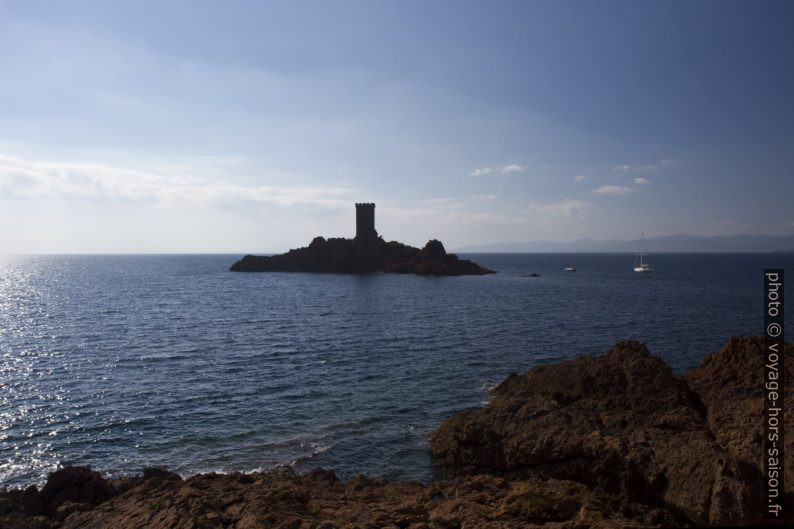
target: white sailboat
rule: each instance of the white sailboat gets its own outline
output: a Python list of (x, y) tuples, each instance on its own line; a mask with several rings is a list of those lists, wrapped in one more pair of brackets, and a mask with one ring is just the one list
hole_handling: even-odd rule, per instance
[[(640, 250), (639, 254), (635, 257), (635, 261), (633, 270), (636, 272), (653, 272), (654, 269), (647, 263), (644, 260), (645, 253), (644, 248), (644, 229), (641, 232), (640, 246)], [(639, 261), (639, 264), (636, 262)]]

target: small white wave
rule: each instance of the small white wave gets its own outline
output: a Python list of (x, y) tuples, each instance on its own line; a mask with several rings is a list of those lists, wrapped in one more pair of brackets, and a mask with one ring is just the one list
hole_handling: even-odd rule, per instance
[(310, 446), (313, 450), (313, 455), (318, 455), (323, 453), (329, 450), (334, 445), (331, 443), (325, 443), (318, 441), (319, 442), (310, 443)]
[(490, 393), (497, 387), (498, 383), (491, 381), (484, 381), (479, 385), (478, 390), (481, 391)]
[(327, 451), (332, 448), (333, 444), (328, 435), (324, 435), (319, 438), (315, 440), (311, 440), (303, 439), (300, 444), (302, 448), (307, 448), (311, 450), (311, 455), (309, 458), (323, 453)]

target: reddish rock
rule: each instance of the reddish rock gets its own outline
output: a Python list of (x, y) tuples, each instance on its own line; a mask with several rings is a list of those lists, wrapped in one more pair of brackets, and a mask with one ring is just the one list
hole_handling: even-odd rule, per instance
[[(748, 464), (741, 470), (748, 475), (759, 476), (763, 471), (763, 390), (764, 364), (763, 339), (759, 337), (733, 337), (721, 351), (706, 356), (697, 368), (687, 371), (682, 377), (699, 397), (703, 407), (709, 429), (714, 435), (718, 445), (737, 459)], [(787, 360), (783, 377), (786, 382), (785, 400), (786, 424), (784, 468), (787, 500), (786, 511), (794, 514), (794, 437), (794, 351), (794, 347), (787, 343), (784, 352)], [(719, 496), (714, 507), (728, 509), (723, 495)], [(749, 520), (754, 513), (737, 511), (736, 516)], [(733, 507), (739, 509), (739, 504)]]
[(31, 485), (24, 490), (18, 497), (17, 504), (22, 513), (30, 515), (38, 515), (43, 513), (45, 509), (45, 505), (37, 488), (35, 485)]
[(156, 467), (148, 467), (144, 469), (142, 477), (143, 480), (177, 481), (181, 481), (182, 479), (179, 475), (162, 468)]
[(51, 516), (55, 514), (62, 503), (71, 502), (92, 505), (96, 505), (110, 498), (115, 494), (115, 490), (110, 485), (98, 472), (93, 471), (88, 467), (67, 467), (50, 474), (46, 484), (41, 491), (40, 495), (46, 513)]
[[(529, 478), (572, 480), (611, 494), (619, 503), (636, 502), (680, 512), (695, 524), (722, 524), (757, 523), (762, 515), (762, 482), (758, 465), (760, 449), (752, 444), (761, 428), (758, 414), (751, 426), (750, 375), (737, 375), (743, 362), (751, 361), (747, 346), (739, 346), (732, 341), (725, 350), (685, 377), (676, 377), (664, 362), (650, 354), (640, 342), (624, 341), (601, 357), (583, 357), (559, 364), (535, 367), (524, 376), (511, 376), (494, 390), (492, 401), (483, 409), (458, 414), (436, 430), (431, 442), (434, 455), (449, 472), (459, 474), (494, 473), (518, 479)], [(735, 399), (735, 410), (719, 410), (722, 401)], [(759, 368), (763, 365), (756, 351), (752, 360)], [(760, 379), (755, 381), (756, 393), (761, 389)], [(743, 351), (736, 359), (735, 349)]]
[(51, 517), (25, 515), (17, 513), (0, 516), (0, 527), (13, 529), (34, 527), (69, 529), (207, 528), (230, 527), (239, 529), (268, 527), (313, 528), (427, 528), (466, 527), (517, 528), (552, 527), (556, 529), (593, 528), (637, 528), (678, 525), (682, 520), (674, 512), (645, 505), (628, 503), (617, 508), (609, 495), (572, 481), (530, 479), (515, 481), (484, 475), (444, 480), (427, 485), (411, 482), (392, 482), (360, 476), (346, 483), (338, 481), (331, 472), (319, 470), (303, 475), (280, 471), (265, 473), (219, 475), (215, 474), (197, 475), (183, 481), (138, 478), (135, 486), (97, 506), (65, 501)]

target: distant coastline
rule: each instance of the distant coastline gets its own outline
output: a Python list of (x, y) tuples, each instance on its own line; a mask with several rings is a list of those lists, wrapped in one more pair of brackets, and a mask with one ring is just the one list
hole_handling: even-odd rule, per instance
[[(648, 252), (657, 253), (794, 253), (794, 235), (786, 236), (752, 235), (720, 236), (705, 237), (681, 234), (666, 236), (646, 238)], [(537, 241), (491, 243), (478, 245), (464, 245), (453, 250), (460, 253), (635, 253), (639, 247), (639, 239), (627, 240), (609, 240), (599, 241), (585, 238), (569, 242)]]

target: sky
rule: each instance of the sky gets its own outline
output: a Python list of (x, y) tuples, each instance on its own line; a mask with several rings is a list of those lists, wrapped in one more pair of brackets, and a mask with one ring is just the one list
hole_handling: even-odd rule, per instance
[(315, 235), (353, 237), (355, 230), (355, 202), (376, 202), (376, 227), (383, 238), (418, 245), (437, 237), (449, 248), (483, 243), (542, 240), (629, 239), (685, 233), (699, 235), (794, 234), (794, 30), (794, 3), (783, 1), (386, 1), (70, 1), (0, 1), (0, 254), (43, 253), (277, 252), (308, 244)]

